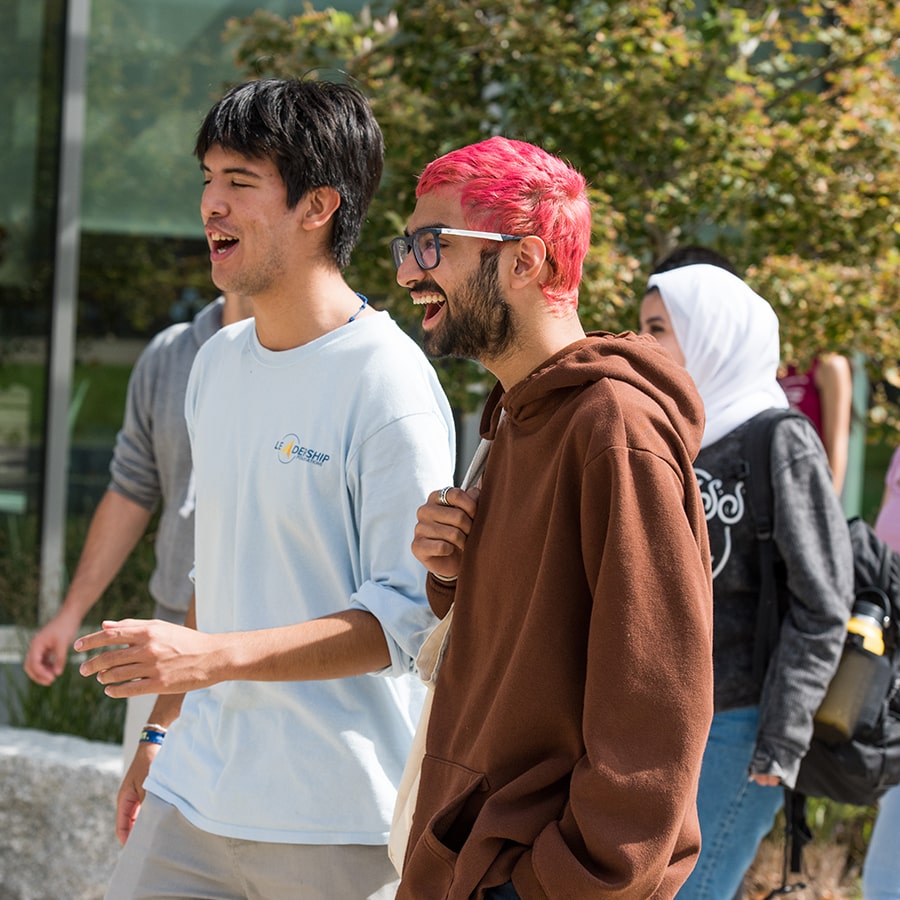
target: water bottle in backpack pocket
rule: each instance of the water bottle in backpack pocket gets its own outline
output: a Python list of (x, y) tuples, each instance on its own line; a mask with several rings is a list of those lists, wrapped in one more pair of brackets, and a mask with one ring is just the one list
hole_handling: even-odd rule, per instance
[(838, 743), (874, 727), (883, 711), (883, 701), (892, 677), (891, 661), (885, 654), (884, 629), (890, 624), (890, 602), (880, 589), (870, 588), (857, 595), (848, 625), (848, 635), (839, 665), (814, 720), (814, 733), (816, 738), (828, 744)]
[[(848, 628), (848, 643), (822, 706), (830, 704), (834, 682), (857, 679), (858, 689), (844, 692), (852, 700), (843, 704), (842, 715), (828, 716), (828, 709), (817, 711), (813, 741), (801, 764), (796, 787), (797, 793), (860, 805), (871, 805), (890, 787), (900, 782), (900, 609), (900, 555), (879, 540), (870, 527), (859, 519), (849, 521), (855, 568), (855, 601)], [(839, 693), (840, 683), (833, 689)]]

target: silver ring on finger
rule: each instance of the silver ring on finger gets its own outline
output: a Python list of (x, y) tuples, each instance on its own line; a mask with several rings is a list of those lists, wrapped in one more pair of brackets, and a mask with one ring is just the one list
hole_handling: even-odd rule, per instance
[(447, 494), (450, 489), (452, 489), (452, 484), (451, 486), (447, 486), (441, 489), (438, 500), (439, 503), (444, 506), (451, 506), (447, 499)]

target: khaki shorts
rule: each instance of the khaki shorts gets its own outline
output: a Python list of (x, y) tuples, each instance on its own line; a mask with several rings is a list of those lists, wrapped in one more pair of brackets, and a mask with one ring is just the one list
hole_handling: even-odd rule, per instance
[(151, 900), (193, 898), (204, 900), (393, 900), (399, 881), (384, 846), (342, 845), (301, 845), (257, 842), (221, 837), (200, 830), (187, 821), (176, 808), (148, 792), (129, 839), (121, 853), (106, 895), (106, 900)]

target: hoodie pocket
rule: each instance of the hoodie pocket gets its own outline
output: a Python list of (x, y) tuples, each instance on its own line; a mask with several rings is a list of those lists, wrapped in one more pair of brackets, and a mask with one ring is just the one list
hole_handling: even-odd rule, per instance
[(458, 848), (464, 840), (474, 814), (469, 804), (480, 809), (480, 803), (471, 804), (472, 798), (488, 790), (488, 782), (485, 775), (454, 763), (426, 755), (422, 767), (422, 784), (428, 788), (428, 819), (424, 824), (419, 838), (407, 859), (403, 873), (404, 882), (414, 889), (413, 897), (420, 898), (445, 897), (453, 879), (455, 866), (459, 854)]

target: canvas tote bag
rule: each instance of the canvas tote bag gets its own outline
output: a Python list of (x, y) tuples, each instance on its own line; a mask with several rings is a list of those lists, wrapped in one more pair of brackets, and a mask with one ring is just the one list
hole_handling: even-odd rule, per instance
[[(416, 665), (419, 676), (426, 686), (426, 696), (419, 721), (399, 786), (388, 843), (388, 855), (399, 875), (402, 871), (419, 785), (421, 767), (425, 752), (426, 737), (436, 680), (448, 641), (453, 609), (453, 605), (425, 640), (416, 659)], [(465, 490), (479, 482), (486, 463), (491, 441), (482, 439), (476, 450), (460, 487)]]

